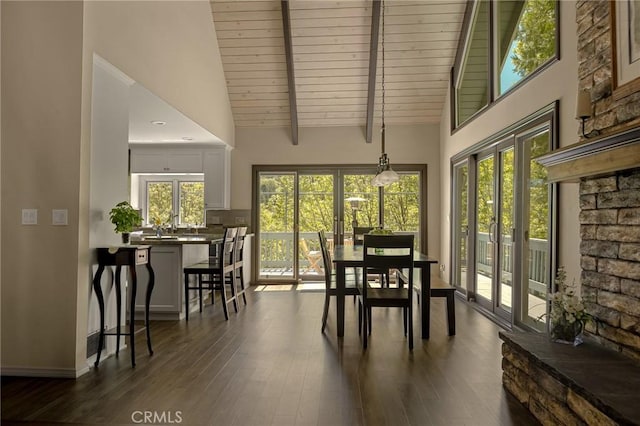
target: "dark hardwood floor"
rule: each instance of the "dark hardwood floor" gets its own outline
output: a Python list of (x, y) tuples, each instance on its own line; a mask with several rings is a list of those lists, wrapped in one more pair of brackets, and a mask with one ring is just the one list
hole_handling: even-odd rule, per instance
[(456, 300), (457, 336), (448, 337), (443, 299), (433, 299), (431, 339), (421, 341), (419, 326), (415, 327), (415, 348), (411, 353), (403, 335), (402, 312), (398, 309), (374, 309), (372, 332), (368, 350), (363, 352), (357, 330), (357, 310), (349, 297), (347, 302), (345, 337), (340, 341), (335, 335), (335, 300), (325, 335), (320, 332), (323, 297), (322, 292), (280, 291), (249, 291), (247, 307), (241, 305), (238, 314), (231, 312), (229, 321), (224, 321), (220, 303), (190, 316), (190, 321), (152, 322), (152, 333), (155, 355), (148, 357), (142, 334), (137, 339), (137, 367), (131, 368), (128, 349), (103, 361), (100, 367), (75, 380), (2, 377), (1, 414), (3, 424), (141, 424), (147, 411), (146, 424), (220, 425), (530, 425), (538, 424), (517, 401), (506, 394), (501, 385), (501, 348), (496, 325), (461, 301)]

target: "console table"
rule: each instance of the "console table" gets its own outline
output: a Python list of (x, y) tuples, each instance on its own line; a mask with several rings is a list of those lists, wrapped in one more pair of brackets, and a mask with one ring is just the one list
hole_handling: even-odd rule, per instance
[[(148, 353), (153, 356), (150, 333), (149, 320), (149, 306), (155, 279), (154, 273), (150, 263), (150, 246), (140, 245), (142, 246), (122, 246), (107, 248), (97, 248), (98, 268), (93, 280), (93, 287), (98, 301), (100, 313), (100, 331), (97, 356), (95, 363), (96, 368), (99, 363), (105, 335), (116, 335), (116, 356), (119, 351), (120, 335), (130, 335), (131, 360), (133, 368), (135, 366), (135, 349), (134, 334), (146, 330)], [(115, 286), (116, 292), (117, 326), (113, 329), (105, 330), (105, 311), (104, 298), (100, 282), (103, 271), (108, 266), (115, 266)], [(137, 278), (136, 269), (137, 265), (145, 265), (149, 275), (149, 280), (146, 293), (145, 310), (145, 325), (136, 330), (134, 326), (136, 294), (137, 290)], [(128, 329), (121, 326), (121, 272), (122, 266), (127, 266), (130, 274), (130, 315)]]

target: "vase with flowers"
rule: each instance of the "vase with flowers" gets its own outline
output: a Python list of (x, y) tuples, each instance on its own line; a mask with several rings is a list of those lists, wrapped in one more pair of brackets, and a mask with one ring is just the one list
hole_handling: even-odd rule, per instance
[(589, 320), (590, 316), (586, 311), (584, 303), (581, 297), (576, 294), (575, 282), (570, 285), (566, 283), (566, 272), (564, 267), (560, 267), (556, 275), (555, 284), (556, 291), (550, 294), (550, 304), (549, 333), (552, 340), (559, 343), (572, 344), (576, 346), (582, 343), (582, 334), (585, 322)]

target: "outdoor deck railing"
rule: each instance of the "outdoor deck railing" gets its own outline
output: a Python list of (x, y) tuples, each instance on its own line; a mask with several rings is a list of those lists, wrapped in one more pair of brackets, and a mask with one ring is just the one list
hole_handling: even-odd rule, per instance
[[(548, 259), (547, 240), (533, 238), (529, 240), (529, 256), (528, 275), (530, 292), (545, 297), (549, 283), (548, 274)], [(490, 276), (492, 272), (492, 251), (489, 240), (488, 233), (478, 233), (477, 240), (478, 244), (477, 257), (477, 272), (483, 275)], [(503, 257), (502, 262), (502, 280), (504, 284), (510, 285), (513, 271), (512, 253), (512, 243), (510, 235), (504, 235), (502, 242), (502, 253)]]
[[(293, 266), (294, 244), (292, 232), (261, 232), (259, 241), (260, 253), (260, 269), (291, 269)], [(311, 251), (320, 251), (320, 246), (317, 232), (299, 232), (300, 239), (305, 239), (307, 247)], [(305, 258), (304, 253), (299, 253), (299, 266), (303, 270), (310, 266), (310, 262)], [(333, 240), (333, 233), (327, 233), (327, 239)], [(347, 236), (348, 240), (344, 243), (349, 244), (351, 240), (348, 233)]]
[[(294, 243), (292, 232), (261, 232), (260, 237), (260, 270), (268, 269), (289, 270), (293, 268)], [(529, 239), (529, 263), (528, 268), (529, 288), (532, 293), (545, 296), (548, 286), (547, 240), (537, 239)], [(478, 273), (485, 275), (491, 275), (492, 253), (487, 233), (479, 233), (477, 239), (478, 243), (477, 260)], [(512, 251), (511, 236), (505, 235), (502, 242), (503, 246), (503, 268), (502, 273), (503, 283), (510, 285), (512, 272)], [(316, 232), (299, 232), (300, 238), (304, 238), (308, 249), (312, 251), (319, 251), (320, 247)], [(304, 270), (310, 266), (309, 261), (305, 258), (304, 253), (299, 253), (299, 269)], [(327, 238), (332, 239), (333, 234), (327, 234)]]

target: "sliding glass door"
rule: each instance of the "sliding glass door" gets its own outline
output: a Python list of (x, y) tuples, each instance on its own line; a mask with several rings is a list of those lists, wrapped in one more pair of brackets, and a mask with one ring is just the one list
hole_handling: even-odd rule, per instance
[(521, 195), (522, 221), (520, 229), (520, 250), (522, 254), (521, 271), (523, 284), (520, 297), (521, 307), (518, 311), (517, 321), (540, 331), (544, 331), (546, 322), (542, 315), (546, 313), (546, 294), (551, 282), (552, 260), (552, 188), (546, 183), (547, 179), (546, 169), (535, 161), (536, 157), (548, 152), (551, 136), (549, 128), (545, 126), (520, 136), (518, 143), (522, 151), (521, 165), (523, 185)]
[(468, 260), (469, 228), (468, 205), (469, 201), (468, 197), (469, 193), (468, 189), (469, 179), (469, 162), (466, 160), (453, 166), (454, 167), (452, 183), (455, 189), (452, 201), (452, 209), (453, 225), (451, 230), (453, 243), (452, 247), (453, 257), (451, 284), (464, 294), (468, 294)]
[(260, 212), (258, 216), (258, 227), (260, 231), (260, 237), (257, 241), (258, 245), (260, 278), (273, 279), (285, 282), (294, 279), (295, 257), (293, 253), (297, 252), (295, 233), (296, 225), (295, 220), (296, 214), (295, 209), (296, 203), (296, 173), (279, 172), (275, 173), (265, 172), (258, 175), (258, 208)]
[[(552, 145), (552, 119), (538, 119), (474, 152), (456, 160), (452, 165), (452, 262), (451, 283), (490, 313), (510, 323), (541, 331), (545, 324), (542, 317), (546, 310), (546, 295), (551, 283), (553, 256), (553, 207), (554, 187), (546, 182), (546, 169), (537, 163), (535, 158), (549, 151)], [(468, 196), (468, 188), (472, 189), (472, 196)]]
[(511, 316), (512, 292), (513, 251), (511, 244), (511, 233), (513, 228), (514, 166), (514, 147), (512, 142), (507, 140), (491, 150), (478, 154), (477, 161), (475, 185), (476, 201), (476, 228), (475, 285), (477, 301), (490, 311), (508, 320)]
[(258, 281), (262, 283), (291, 283), (301, 281), (320, 281), (324, 279), (324, 270), (317, 233), (320, 229), (325, 231), (331, 250), (335, 245), (352, 244), (354, 227), (383, 227), (397, 231), (416, 235), (416, 248), (421, 248), (424, 240), (422, 233), (426, 221), (424, 193), (426, 168), (418, 166), (405, 171), (397, 167), (401, 180), (383, 189), (370, 184), (375, 170), (359, 167), (332, 167), (316, 168), (310, 167), (284, 168), (279, 171), (277, 166), (264, 167), (270, 170), (254, 171), (256, 195), (256, 233)]
[(297, 230), (298, 252), (297, 263), (298, 277), (302, 279), (323, 279), (324, 271), (318, 236), (318, 231), (323, 230), (327, 233), (327, 237), (331, 242), (333, 238), (332, 232), (334, 224), (335, 209), (335, 184), (336, 178), (335, 173), (298, 173), (297, 186), (298, 199), (297, 210)]

